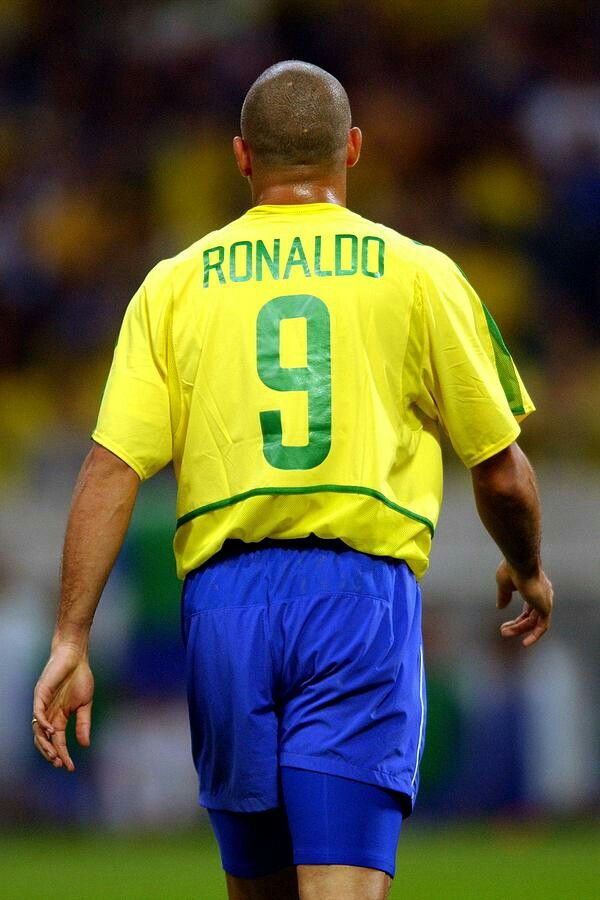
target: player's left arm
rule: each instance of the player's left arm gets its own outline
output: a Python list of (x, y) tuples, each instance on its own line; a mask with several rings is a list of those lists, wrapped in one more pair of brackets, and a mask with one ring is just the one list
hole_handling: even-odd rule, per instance
[(505, 556), (497, 572), (497, 606), (505, 609), (515, 592), (519, 591), (525, 603), (523, 614), (502, 626), (501, 633), (506, 637), (521, 635), (526, 648), (536, 642), (550, 627), (553, 599), (552, 586), (541, 565), (540, 548), (541, 534), (539, 497), (532, 467), (516, 443), (520, 430), (519, 422), (535, 409), (495, 322), (464, 275), (450, 259), (430, 248), (422, 248), (420, 252), (426, 264), (416, 282), (420, 289), (416, 295), (422, 301), (424, 346), (422, 410), (442, 423), (459, 457), (471, 471), (478, 512), (483, 523)]
[(75, 768), (67, 747), (65, 734), (68, 720), (72, 714), (76, 714), (76, 736), (80, 745), (89, 746), (94, 682), (88, 659), (88, 641), (93, 618), (103, 589), (122, 545), (136, 499), (140, 478), (128, 464), (100, 445), (95, 444), (83, 464), (75, 489), (65, 537), (62, 565), (60, 601), (50, 656), (35, 687), (34, 698), (34, 742), (41, 754), (57, 768), (64, 766), (70, 772)]
[(540, 503), (534, 471), (526, 456), (516, 442), (471, 469), (472, 480), (477, 509), (482, 522), (505, 557), (496, 572), (497, 590), (497, 607), (502, 610), (508, 606), (515, 592), (519, 592), (524, 602), (523, 612), (513, 620), (503, 623), (501, 633), (504, 638), (523, 636), (523, 646), (529, 647), (541, 638), (550, 628), (553, 604), (553, 588), (541, 564), (541, 516)]

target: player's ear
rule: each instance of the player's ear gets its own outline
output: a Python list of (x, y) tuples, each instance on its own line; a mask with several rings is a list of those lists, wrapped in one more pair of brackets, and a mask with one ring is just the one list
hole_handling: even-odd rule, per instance
[(362, 144), (362, 134), (361, 129), (355, 126), (350, 129), (348, 136), (347, 149), (347, 159), (346, 164), (348, 168), (353, 167), (358, 162), (360, 155)]
[(251, 159), (248, 147), (242, 137), (236, 136), (233, 140), (233, 149), (237, 164), (241, 174), (245, 177), (248, 177), (252, 175), (252, 168)]

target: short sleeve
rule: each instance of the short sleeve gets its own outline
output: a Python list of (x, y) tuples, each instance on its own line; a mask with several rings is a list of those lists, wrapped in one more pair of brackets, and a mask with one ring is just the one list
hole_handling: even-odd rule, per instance
[(157, 287), (156, 268), (134, 296), (126, 310), (104, 392), (97, 423), (91, 438), (125, 461), (144, 480), (152, 476), (172, 459), (172, 436), (167, 371), (167, 330), (166, 326), (167, 306), (164, 288)]
[(449, 258), (428, 248), (429, 255), (417, 277), (417, 290), (421, 292), (424, 331), (423, 380), (425, 388), (424, 407), (433, 406), (457, 454), (467, 467), (472, 467), (505, 448), (517, 438), (520, 432), (519, 421), (535, 409), (495, 322), (463, 274)]

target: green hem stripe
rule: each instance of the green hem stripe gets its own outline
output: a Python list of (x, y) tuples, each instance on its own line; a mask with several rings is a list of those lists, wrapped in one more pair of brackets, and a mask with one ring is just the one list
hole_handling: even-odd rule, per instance
[(204, 505), (181, 516), (177, 521), (176, 527), (178, 528), (195, 518), (213, 511), (230, 506), (249, 498), (256, 496), (307, 494), (324, 492), (354, 494), (364, 495), (377, 499), (389, 508), (425, 525), (433, 537), (435, 533), (434, 525), (430, 520), (395, 503), (376, 490), (359, 486), (325, 484), (305, 487), (265, 487), (252, 489), (230, 497)]

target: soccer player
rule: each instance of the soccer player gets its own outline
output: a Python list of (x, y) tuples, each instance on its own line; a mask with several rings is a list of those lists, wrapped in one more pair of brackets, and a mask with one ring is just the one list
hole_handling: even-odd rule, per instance
[(139, 485), (172, 460), (178, 483), (175, 553), (183, 586), (182, 609), (193, 754), (200, 781), (200, 802), (207, 808), (220, 848), (230, 899), (374, 900), (388, 895), (402, 820), (413, 810), (424, 743), (426, 708), (420, 591), (441, 502), (442, 467), (439, 433), (443, 427), (472, 477), (478, 514), (505, 557), (496, 574), (498, 607), (506, 607), (517, 590), (525, 603), (522, 614), (500, 627), (503, 637), (522, 636), (525, 647), (534, 644), (551, 624), (552, 588), (541, 567), (539, 503), (532, 469), (516, 442), (520, 420), (534, 408), (495, 323), (460, 269), (444, 255), (346, 209), (346, 173), (359, 159), (362, 138), (342, 85), (326, 71), (294, 60), (271, 67), (250, 87), (233, 149), (241, 174), (249, 180), (253, 201), (248, 213), (151, 270), (126, 312), (89, 454), (76, 485), (65, 541), (60, 605), (51, 654), (35, 689), (33, 729), (37, 748), (52, 765), (74, 770), (65, 739), (66, 720), (75, 713), (77, 740), (89, 746), (93, 680), (86, 653), (93, 614), (125, 535)]

